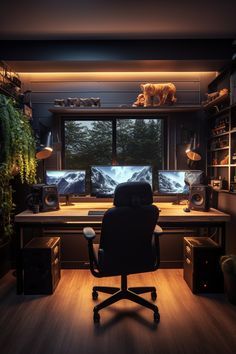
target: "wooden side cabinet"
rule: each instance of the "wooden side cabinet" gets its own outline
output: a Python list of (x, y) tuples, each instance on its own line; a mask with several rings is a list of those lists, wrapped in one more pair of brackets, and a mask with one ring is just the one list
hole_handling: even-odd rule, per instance
[(184, 278), (193, 293), (216, 293), (223, 292), (224, 288), (223, 283), (223, 275), (220, 268), (220, 263), (219, 261), (222, 254), (222, 248), (217, 244), (210, 238), (206, 237), (184, 237)]
[(60, 279), (61, 274), (60, 269), (60, 237), (35, 237), (27, 244), (23, 250), (23, 258), (24, 280), (24, 294), (52, 294), (57, 286)]

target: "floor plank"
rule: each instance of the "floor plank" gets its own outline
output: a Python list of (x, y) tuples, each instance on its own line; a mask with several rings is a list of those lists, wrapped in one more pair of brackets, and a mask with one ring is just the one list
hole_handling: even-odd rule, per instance
[[(156, 272), (129, 276), (128, 281), (129, 286), (155, 285), (158, 290), (157, 304), (160, 312), (161, 320), (158, 325), (154, 324), (152, 312), (125, 299), (100, 312), (101, 316), (100, 325), (94, 325), (93, 321), (92, 312), (95, 301), (91, 300), (91, 290), (93, 285), (119, 286), (120, 277), (98, 279), (94, 278), (88, 270), (62, 270), (62, 277), (54, 294), (49, 296), (15, 295), (15, 279), (10, 272), (0, 280), (0, 347), (1, 354), (88, 354), (92, 353), (101, 354), (105, 353), (120, 354), (150, 354), (154, 353), (167, 354), (183, 353), (190, 354), (206, 353), (213, 354), (232, 354), (236, 352), (236, 307), (228, 303), (223, 294), (193, 295), (184, 280), (181, 269), (161, 269)], [(109, 295), (100, 294), (97, 303)], [(146, 294), (143, 296), (148, 299), (150, 295)]]

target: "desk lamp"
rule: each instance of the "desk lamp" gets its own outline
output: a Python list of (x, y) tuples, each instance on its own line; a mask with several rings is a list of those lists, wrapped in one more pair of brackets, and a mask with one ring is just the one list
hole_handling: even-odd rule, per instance
[(38, 160), (42, 160), (42, 168), (43, 180), (45, 180), (45, 159), (49, 158), (52, 154), (53, 150), (53, 142), (52, 133), (51, 131), (47, 131), (41, 138), (39, 141), (39, 145), (36, 145), (36, 159)]
[(44, 134), (40, 143), (36, 148), (36, 157), (38, 160), (42, 160), (46, 159), (51, 156), (51, 155), (53, 151), (53, 146), (52, 133), (53, 132), (49, 131), (45, 134)]
[(194, 161), (199, 161), (203, 158), (202, 157), (200, 153), (199, 144), (197, 140), (197, 136), (195, 132), (193, 136), (191, 139), (189, 147), (186, 149), (186, 153), (189, 160)]

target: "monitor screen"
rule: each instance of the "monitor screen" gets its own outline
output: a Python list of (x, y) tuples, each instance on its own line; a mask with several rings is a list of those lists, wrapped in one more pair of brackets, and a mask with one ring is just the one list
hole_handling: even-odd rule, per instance
[(121, 183), (126, 182), (132, 182), (143, 181), (147, 182), (152, 186), (152, 166), (91, 166), (91, 194), (96, 195), (109, 195), (113, 196), (116, 186)]
[(175, 170), (169, 171), (171, 170), (165, 170), (161, 171), (158, 171), (158, 189), (159, 193), (166, 194), (188, 194), (189, 192), (189, 188), (191, 185), (203, 183), (203, 179), (204, 175), (203, 171), (197, 170), (181, 171)]
[(51, 184), (56, 184), (58, 189), (58, 194), (61, 195), (78, 195), (85, 194), (85, 177), (86, 171), (84, 170), (59, 170), (49, 171), (50, 170), (46, 171), (46, 184), (50, 185)]

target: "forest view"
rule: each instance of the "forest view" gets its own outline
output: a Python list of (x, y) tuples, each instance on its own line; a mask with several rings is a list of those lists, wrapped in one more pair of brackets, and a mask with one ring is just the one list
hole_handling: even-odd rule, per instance
[(116, 119), (116, 134), (112, 134), (112, 121), (94, 121), (65, 120), (65, 150), (64, 169), (85, 169), (89, 171), (91, 165), (112, 165), (112, 137), (116, 140), (113, 144), (116, 146), (115, 159), (115, 163), (121, 165), (151, 165), (155, 175), (157, 170), (163, 168), (164, 153), (163, 142), (163, 119)]

